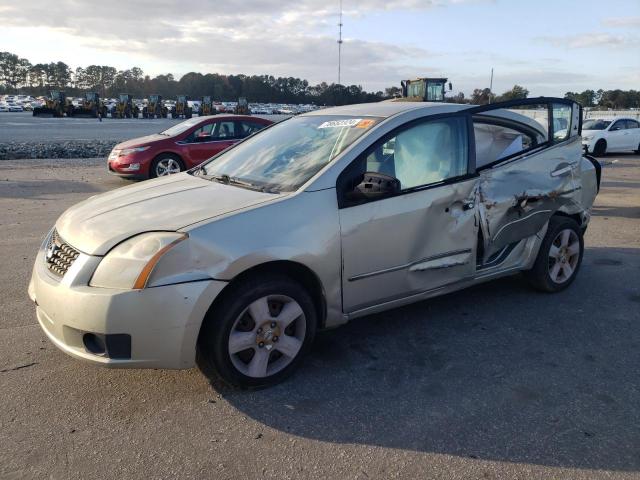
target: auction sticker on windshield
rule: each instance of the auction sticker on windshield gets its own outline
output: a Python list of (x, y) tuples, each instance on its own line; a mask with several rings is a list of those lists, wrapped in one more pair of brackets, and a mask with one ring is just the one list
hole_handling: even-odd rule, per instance
[(370, 127), (371, 126), (375, 123), (375, 120), (371, 119), (365, 119), (363, 120), (362, 120), (357, 124), (354, 126), (357, 128), (365, 129)]
[(318, 126), (318, 129), (329, 128), (333, 128), (352, 127), (358, 124), (363, 119), (357, 118), (353, 119), (345, 119), (339, 120), (327, 121)]

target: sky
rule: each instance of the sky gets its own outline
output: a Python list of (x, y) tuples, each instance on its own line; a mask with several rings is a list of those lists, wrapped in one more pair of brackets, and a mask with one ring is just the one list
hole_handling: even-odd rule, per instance
[[(534, 95), (556, 95), (588, 89), (640, 89), (640, 0), (343, 0), (342, 84), (357, 84), (374, 91), (399, 84), (401, 79), (434, 76), (450, 78), (454, 93), (461, 91), (468, 96), (474, 88), (489, 87), (491, 67), (494, 71), (493, 91), (499, 94), (520, 83)], [(30, 0), (23, 2), (0, 0), (0, 51), (8, 51), (35, 62), (63, 61), (73, 68), (93, 64), (110, 65), (123, 69), (139, 66), (148, 74), (172, 73), (178, 78), (189, 71), (229, 74), (264, 74), (305, 78), (313, 83), (338, 81), (338, 26), (339, 0), (106, 0)]]

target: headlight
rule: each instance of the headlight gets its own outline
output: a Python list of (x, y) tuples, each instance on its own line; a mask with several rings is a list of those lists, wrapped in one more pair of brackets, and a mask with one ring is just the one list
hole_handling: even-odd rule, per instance
[(127, 289), (141, 289), (145, 288), (150, 275), (161, 257), (178, 243), (189, 237), (185, 234), (170, 232), (149, 232), (134, 237), (121, 243), (112, 249), (100, 262), (90, 281), (90, 285), (96, 287)]
[(144, 151), (150, 148), (150, 146), (145, 146), (143, 147), (128, 148), (120, 151), (119, 156), (124, 156), (135, 153)]
[(593, 139), (594, 136), (592, 135), (586, 135), (588, 136), (583, 136), (582, 139), (585, 140), (589, 141)]

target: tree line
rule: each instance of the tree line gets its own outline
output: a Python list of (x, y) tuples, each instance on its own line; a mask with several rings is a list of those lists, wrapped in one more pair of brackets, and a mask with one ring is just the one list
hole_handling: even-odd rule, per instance
[[(307, 80), (291, 77), (276, 77), (269, 75), (227, 75), (212, 73), (189, 72), (176, 80), (172, 74), (163, 74), (152, 77), (145, 74), (139, 66), (121, 71), (112, 66), (94, 65), (73, 69), (63, 61), (32, 64), (29, 60), (8, 52), (0, 52), (0, 93), (23, 93), (33, 95), (47, 95), (49, 90), (55, 89), (64, 90), (71, 96), (78, 96), (87, 91), (96, 91), (104, 97), (116, 97), (121, 93), (129, 93), (138, 98), (144, 98), (151, 94), (159, 94), (166, 98), (174, 98), (181, 93), (195, 99), (208, 94), (220, 101), (235, 101), (239, 97), (245, 97), (251, 102), (270, 103), (314, 103), (318, 105), (339, 105), (378, 101), (399, 96), (401, 91), (397, 86), (388, 87), (384, 91), (368, 92), (358, 85), (343, 85), (323, 82), (312, 86)], [(577, 101), (586, 107), (610, 108), (615, 109), (640, 108), (640, 92), (635, 90), (601, 90), (587, 90), (581, 93), (567, 92), (564, 97)], [(448, 102), (480, 105), (529, 97), (529, 90), (519, 85), (515, 85), (509, 90), (496, 96), (489, 88), (475, 89), (468, 98), (461, 92), (445, 97)]]
[(103, 97), (116, 97), (121, 93), (128, 93), (141, 99), (151, 94), (159, 94), (166, 98), (174, 98), (181, 93), (195, 99), (208, 94), (221, 101), (233, 101), (245, 96), (250, 102), (311, 103), (322, 105), (338, 105), (379, 101), (389, 97), (388, 92), (368, 92), (358, 85), (345, 85), (321, 83), (311, 86), (307, 80), (291, 77), (277, 77), (269, 75), (226, 75), (211, 73), (190, 72), (177, 79), (171, 74), (163, 74), (152, 77), (144, 74), (142, 68), (136, 67), (120, 71), (111, 66), (95, 65), (73, 69), (63, 62), (32, 64), (27, 60), (9, 52), (0, 52), (0, 93), (21, 93), (33, 95), (47, 95), (49, 90), (65, 90), (69, 96), (77, 96), (88, 91), (96, 91)]

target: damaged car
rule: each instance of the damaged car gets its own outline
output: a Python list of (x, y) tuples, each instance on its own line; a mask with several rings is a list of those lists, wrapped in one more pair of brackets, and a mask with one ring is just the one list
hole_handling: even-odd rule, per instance
[(281, 381), (298, 366), (318, 330), (336, 327), (350, 320), (520, 272), (539, 290), (559, 293), (576, 279), (584, 251), (583, 236), (599, 186), (599, 163), (581, 153), (581, 106), (566, 99), (537, 98), (480, 106), (441, 103), (387, 102), (339, 107), (302, 114), (266, 128), (192, 170), (97, 195), (67, 210), (56, 222), (38, 252), (29, 289), (41, 327), (53, 343), (72, 357), (111, 367), (189, 368), (197, 364), (206, 372), (240, 387), (262, 387)]

